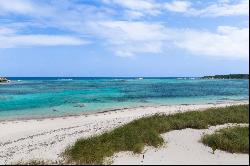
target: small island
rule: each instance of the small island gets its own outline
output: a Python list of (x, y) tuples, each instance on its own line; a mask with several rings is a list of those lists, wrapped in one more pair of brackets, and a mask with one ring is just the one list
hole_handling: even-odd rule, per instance
[(0, 77), (0, 83), (6, 83), (10, 81), (8, 79), (4, 77)]
[(227, 75), (221, 75), (207, 76), (202, 77), (202, 79), (249, 79), (249, 74), (229, 74)]

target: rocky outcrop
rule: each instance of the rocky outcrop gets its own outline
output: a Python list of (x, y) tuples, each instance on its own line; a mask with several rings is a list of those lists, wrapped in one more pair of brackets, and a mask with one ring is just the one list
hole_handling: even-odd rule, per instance
[(0, 77), (0, 83), (3, 83), (8, 82), (7, 78), (4, 77)]

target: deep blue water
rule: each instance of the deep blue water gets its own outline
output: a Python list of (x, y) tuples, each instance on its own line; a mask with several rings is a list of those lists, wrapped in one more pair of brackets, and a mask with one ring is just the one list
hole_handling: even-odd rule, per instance
[(145, 78), (141, 80), (137, 78), (92, 78), (78, 78), (80, 77), (66, 78), (51, 77), (45, 78), (23, 78), (8, 78), (12, 82), (8, 84), (0, 84), (0, 119), (7, 119), (27, 117), (55, 116), (60, 115), (76, 114), (83, 113), (87, 111), (92, 111), (125, 107), (132, 107), (142, 105), (169, 104), (183, 104), (212, 103), (223, 102), (229, 100), (249, 100), (249, 84), (248, 80), (203, 80), (196, 78)]

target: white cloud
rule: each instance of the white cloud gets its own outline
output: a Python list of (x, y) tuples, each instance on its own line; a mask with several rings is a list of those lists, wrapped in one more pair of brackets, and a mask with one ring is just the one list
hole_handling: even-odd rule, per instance
[(93, 32), (97, 36), (101, 37), (105, 42), (108, 48), (110, 49), (117, 55), (125, 57), (130, 57), (134, 56), (138, 54), (165, 54), (169, 47), (180, 49), (187, 51), (192, 54), (203, 56), (207, 56), (239, 59), (243, 58), (247, 58), (249, 54), (249, 28), (241, 28), (225, 26), (219, 26), (217, 31), (215, 32), (204, 31), (192, 29), (184, 29), (170, 28), (165, 26), (161, 24), (143, 22), (115, 21), (92, 23)]
[(115, 4), (120, 6), (124, 8), (124, 13), (126, 18), (133, 19), (137, 19), (148, 15), (152, 16), (156, 16), (163, 13), (164, 9), (173, 12), (182, 13), (188, 16), (202, 16), (211, 17), (230, 16), (249, 15), (249, 0), (218, 0), (214, 2), (209, 2), (211, 3), (204, 2), (207, 6), (199, 7), (195, 6), (201, 1), (181, 0), (175, 0), (164, 2), (153, 0), (101, 0), (105, 3), (109, 5)]
[(16, 31), (12, 29), (3, 27), (0, 27), (0, 36), (3, 35), (7, 35), (15, 33)]
[(118, 5), (124, 8), (125, 8), (125, 16), (127, 16), (130, 18), (138, 18), (143, 16), (150, 15), (155, 16), (161, 13), (161, 9), (160, 4), (156, 2), (153, 0), (103, 0), (104, 3), (111, 5), (113, 4)]
[(243, 58), (248, 58), (249, 54), (249, 28), (242, 28), (223, 26), (218, 27), (218, 28), (216, 33), (200, 31), (190, 30), (183, 30), (180, 32), (181, 34), (174, 42), (177, 47), (184, 49), (194, 54), (204, 56), (204, 55), (218, 57), (230, 58), (234, 59)]
[[(47, 46), (70, 45), (82, 45), (87, 44), (90, 42), (83, 39), (81, 34), (70, 35), (72, 31), (74, 32), (79, 29), (79, 27), (83, 25), (81, 18), (83, 14), (80, 14), (83, 9), (79, 6), (72, 6), (75, 7), (71, 10), (67, 10), (72, 4), (65, 0), (63, 4), (60, 3), (56, 4), (45, 4), (40, 1), (22, 0), (0, 0), (0, 15), (7, 18), (8, 14), (12, 14), (16, 16), (23, 15), (28, 16), (26, 20), (18, 22), (13, 21), (9, 21), (5, 23), (0, 24), (0, 48), (26, 47), (39, 46)], [(50, 32), (47, 32), (47, 28), (52, 28), (68, 31), (70, 33), (60, 34), (56, 35)], [(44, 30), (44, 33), (42, 34), (30, 31), (30, 29), (35, 29), (40, 28)], [(95, 14), (98, 15), (98, 13)]]
[[(140, 54), (162, 54), (166, 53), (169, 47), (185, 50), (192, 54), (232, 58), (244, 58), (248, 56), (249, 28), (242, 28), (223, 26), (218, 28), (216, 32), (203, 31), (194, 29), (180, 29), (168, 27), (154, 20), (141, 18), (146, 15), (154, 16), (160, 13), (163, 9), (195, 16), (211, 16), (234, 15), (243, 15), (247, 13), (245, 8), (249, 6), (249, 1), (242, 0), (237, 3), (232, 3), (228, 0), (222, 0), (202, 9), (194, 9), (190, 1), (175, 0), (167, 3), (153, 0), (102, 0), (108, 5), (104, 8), (99, 8), (94, 6), (82, 4), (75, 4), (70, 1), (64, 0), (62, 4), (55, 0), (48, 4), (43, 4), (39, 5), (34, 3), (36, 1), (20, 0), (16, 0), (18, 7), (5, 5), (4, 12), (11, 12), (17, 14), (26, 14), (29, 18), (31, 22), (25, 23), (20, 22), (12, 25), (5, 25), (13, 29), (0, 27), (0, 48), (17, 47), (67, 45), (80, 45), (88, 43), (81, 36), (87, 36), (94, 39), (98, 44), (103, 43), (104, 47), (109, 49), (117, 55), (127, 57), (131, 57)], [(60, 30), (66, 31), (65, 35), (43, 34), (39, 34), (32, 32), (24, 34), (22, 30), (27, 30), (34, 28), (46, 28), (50, 27)], [(133, 21), (118, 21), (122, 18), (114, 14), (109, 5), (118, 5), (124, 8), (120, 12), (126, 15), (130, 18), (134, 18), (138, 20), (128, 19)], [(0, 0), (0, 3), (7, 2), (10, 4), (8, 0)], [(74, 34), (72, 37), (66, 34)], [(0, 7), (3, 12), (3, 6)], [(24, 2), (21, 6), (19, 3)], [(14, 26), (18, 24), (18, 27)]]
[(229, 3), (229, 1), (224, 1), (219, 3), (213, 4), (203, 9), (191, 9), (190, 12), (191, 15), (195, 15), (212, 16), (224, 16), (249, 15), (249, 0), (240, 0), (238, 3), (234, 4)]
[(126, 18), (133, 19), (138, 19), (146, 15), (142, 12), (131, 10), (125, 10), (124, 13)]
[(165, 2), (164, 6), (166, 9), (174, 12), (186, 12), (188, 10), (191, 5), (191, 3), (187, 1), (174, 1), (166, 3)]
[(90, 25), (92, 30), (95, 35), (99, 36), (104, 39), (110, 49), (120, 56), (127, 56), (131, 57), (137, 54), (146, 53), (158, 53), (162, 52), (162, 47), (164, 43), (163, 43), (167, 38), (164, 26), (160, 24), (154, 24), (143, 22), (116, 21), (106, 21), (102, 22), (95, 23), (93, 21)]
[(152, 1), (146, 0), (104, 0), (105, 3), (110, 3), (108, 4), (113, 3), (119, 5), (132, 10), (153, 10), (157, 7), (153, 4), (156, 4), (151, 0)]
[(178, 12), (183, 13), (190, 16), (208, 16), (212, 17), (227, 16), (232, 16), (245, 15), (249, 16), (249, 0), (237, 0), (239, 1), (233, 3), (231, 0), (221, 0), (213, 3), (203, 8), (197, 8), (191, 7), (195, 4), (194, 3), (193, 1), (181, 0), (183, 1), (178, 0), (174, 0), (174, 1), (167, 3), (164, 5), (167, 10), (174, 12)]
[(6, 13), (13, 12), (23, 14), (29, 13), (34, 11), (34, 8), (31, 2), (27, 0), (0, 0), (0, 14), (4, 12), (8, 12)]
[(40, 35), (42, 34), (28, 35), (16, 34), (16, 31), (11, 29), (5, 28), (0, 28), (0, 48), (5, 48), (22, 47), (41, 46), (49, 46), (68, 45), (83, 45), (88, 43), (88, 42), (82, 39), (74, 37), (63, 35)]
[(89, 43), (80, 39), (68, 36), (64, 36), (48, 35), (18, 35), (16, 36), (7, 36), (9, 37), (4, 36), (0, 36), (1, 43), (0, 44), (0, 48), (5, 48), (22, 47), (41, 46), (49, 46), (68, 45), (83, 45)]

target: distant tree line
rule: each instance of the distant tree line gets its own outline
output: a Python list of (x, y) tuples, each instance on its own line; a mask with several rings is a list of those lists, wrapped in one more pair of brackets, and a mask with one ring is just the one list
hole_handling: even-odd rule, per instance
[(249, 79), (249, 74), (229, 74), (227, 75), (221, 75), (207, 76), (202, 77), (202, 79)]

